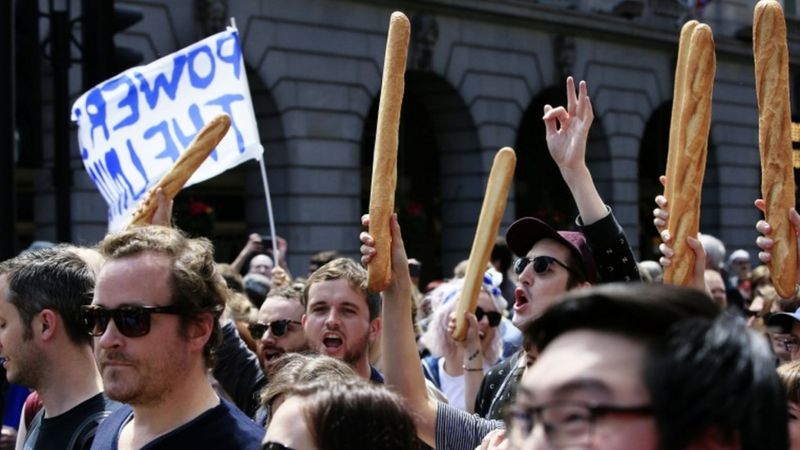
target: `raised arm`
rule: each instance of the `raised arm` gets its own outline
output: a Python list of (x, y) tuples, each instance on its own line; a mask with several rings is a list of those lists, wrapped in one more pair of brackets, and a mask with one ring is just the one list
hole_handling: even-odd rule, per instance
[(584, 81), (579, 82), (579, 91), (577, 97), (573, 77), (567, 77), (567, 109), (562, 106), (554, 108), (550, 105), (545, 105), (543, 119), (546, 129), (546, 137), (548, 148), (572, 194), (582, 220), (585, 225), (592, 224), (610, 214), (597, 190), (585, 161), (586, 147), (589, 131), (594, 118), (591, 102), (587, 94), (587, 87)]
[[(437, 404), (427, 396), (425, 380), (418, 355), (412, 318), (412, 291), (407, 259), (396, 214), (393, 214), (390, 223), (392, 239), (392, 276), (390, 284), (383, 292), (383, 331), (382, 340), (384, 349), (383, 358), (383, 365), (386, 384), (405, 399), (406, 404), (415, 420), (418, 436), (429, 445), (434, 446)], [(373, 237), (366, 232), (360, 234), (362, 261), (366, 266), (370, 263), (376, 252)], [(362, 224), (368, 225), (368, 216), (362, 217)]]

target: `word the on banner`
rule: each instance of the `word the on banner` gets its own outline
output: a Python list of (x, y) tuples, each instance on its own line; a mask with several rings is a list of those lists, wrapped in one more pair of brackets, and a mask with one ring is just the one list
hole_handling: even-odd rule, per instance
[(190, 179), (187, 186), (210, 178), (249, 159), (261, 157), (262, 152), (237, 31), (230, 29), (212, 36), (145, 66), (130, 69), (96, 86), (81, 96), (72, 107), (72, 119), (79, 124), (79, 142), (83, 162), (90, 176), (109, 205), (109, 231), (115, 231), (124, 226), (141, 198), (175, 162), (207, 120), (224, 111), (232, 120), (231, 129), (206, 161)]

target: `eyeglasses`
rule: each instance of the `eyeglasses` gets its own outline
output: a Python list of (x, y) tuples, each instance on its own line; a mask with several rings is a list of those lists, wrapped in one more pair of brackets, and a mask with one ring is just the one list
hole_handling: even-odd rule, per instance
[(475, 311), (475, 315), (478, 322), (482, 320), (484, 316), (487, 317), (490, 327), (497, 327), (500, 323), (502, 318), (502, 314), (496, 311), (492, 311), (488, 312), (484, 311), (481, 307), (477, 307)]
[(538, 256), (534, 258), (522, 257), (517, 259), (514, 264), (514, 270), (517, 275), (520, 275), (531, 262), (533, 263), (533, 269), (536, 274), (544, 274), (552, 263), (555, 263), (573, 274), (577, 275), (576, 271), (554, 257), (548, 256)]
[(291, 448), (279, 443), (275, 442), (266, 442), (261, 445), (261, 450), (293, 450)]
[(116, 327), (120, 333), (127, 337), (140, 337), (149, 333), (151, 326), (151, 313), (181, 315), (185, 309), (176, 305), (160, 306), (125, 306), (115, 309), (109, 309), (96, 305), (83, 305), (81, 309), (83, 322), (89, 335), (97, 337), (104, 334), (112, 317)]
[(265, 324), (258, 322), (249, 324), (248, 328), (252, 337), (255, 339), (261, 339), (267, 330), (271, 329), (273, 336), (278, 337), (284, 336), (288, 330), (290, 324), (295, 324), (300, 325), (302, 322), (286, 319), (269, 322)]
[(639, 416), (652, 414), (652, 408), (648, 405), (626, 407), (622, 406), (600, 405), (582, 402), (556, 402), (536, 407), (521, 408), (517, 406), (510, 413), (511, 418), (510, 425), (512, 432), (518, 432), (525, 436), (529, 435), (537, 424), (541, 424), (549, 443), (558, 448), (571, 448), (575, 446), (586, 446), (591, 443), (593, 427), (598, 419), (610, 415)]

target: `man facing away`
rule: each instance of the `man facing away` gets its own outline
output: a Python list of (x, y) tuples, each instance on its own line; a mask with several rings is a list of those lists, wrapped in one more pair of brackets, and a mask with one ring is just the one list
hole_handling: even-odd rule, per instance
[(101, 423), (92, 449), (174, 449), (199, 448), (257, 449), (264, 432), (233, 405), (217, 396), (207, 375), (220, 334), (219, 317), (224, 307), (226, 291), (214, 268), (213, 247), (206, 239), (188, 239), (179, 230), (149, 225), (107, 236), (99, 246), (107, 260), (98, 276), (92, 305), (84, 308), (84, 317), (89, 333), (95, 336), (95, 355), (108, 397), (126, 404)]
[(93, 357), (89, 338), (80, 321), (80, 306), (90, 304), (95, 275), (87, 264), (72, 248), (63, 246), (27, 252), (15, 258), (0, 263), (0, 355), (9, 381), (38, 391), (43, 407), (34, 418), (26, 434), (19, 435), (17, 447), (29, 450), (62, 449), (89, 449), (98, 424), (114, 406), (102, 394), (103, 386)]

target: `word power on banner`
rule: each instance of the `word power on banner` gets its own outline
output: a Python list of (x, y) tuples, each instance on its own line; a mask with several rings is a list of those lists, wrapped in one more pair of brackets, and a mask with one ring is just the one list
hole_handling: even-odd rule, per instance
[(87, 91), (72, 106), (72, 119), (79, 124), (78, 136), (82, 160), (88, 173), (108, 204), (109, 231), (118, 231), (127, 224), (142, 197), (155, 185), (180, 157), (206, 122), (224, 112), (231, 120), (231, 130), (189, 180), (187, 186), (209, 179), (250, 159), (260, 159), (263, 154), (258, 132), (237, 29), (228, 29), (146, 65), (129, 69)]

